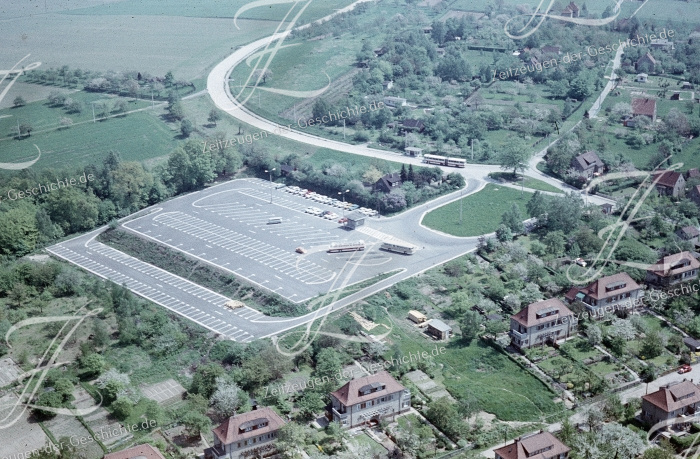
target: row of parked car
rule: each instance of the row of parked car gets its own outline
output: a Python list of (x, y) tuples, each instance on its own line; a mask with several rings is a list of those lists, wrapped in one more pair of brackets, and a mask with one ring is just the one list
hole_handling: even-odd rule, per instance
[[(290, 186), (285, 188), (285, 191), (297, 195), (302, 196), (313, 201), (334, 206), (349, 211), (357, 210), (367, 216), (373, 216), (377, 215), (377, 211), (354, 204), (333, 198), (295, 186)], [(309, 209), (318, 209), (314, 207), (308, 207), (305, 212), (317, 215), (313, 212), (309, 212)]]

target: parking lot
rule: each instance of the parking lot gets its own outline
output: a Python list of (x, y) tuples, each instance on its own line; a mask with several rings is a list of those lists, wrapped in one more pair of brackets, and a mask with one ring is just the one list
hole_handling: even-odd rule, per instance
[[(344, 210), (327, 202), (312, 201), (262, 180), (245, 178), (204, 192), (190, 195), (165, 203), (160, 211), (133, 220), (123, 225), (127, 229), (227, 271), (279, 294), (295, 302), (304, 301), (320, 294), (402, 267), (404, 261), (401, 255), (379, 251), (380, 240), (369, 232), (349, 231), (334, 217), (342, 218)], [(332, 243), (356, 242), (362, 239), (366, 246), (365, 252), (326, 253)], [(336, 214), (332, 219), (305, 212), (310, 206)], [(304, 253), (295, 252), (300, 246)]]

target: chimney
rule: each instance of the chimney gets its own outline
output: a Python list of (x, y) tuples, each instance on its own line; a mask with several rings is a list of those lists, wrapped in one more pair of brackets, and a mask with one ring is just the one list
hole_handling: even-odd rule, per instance
[(256, 399), (251, 399), (252, 410), (258, 410), (258, 403)]

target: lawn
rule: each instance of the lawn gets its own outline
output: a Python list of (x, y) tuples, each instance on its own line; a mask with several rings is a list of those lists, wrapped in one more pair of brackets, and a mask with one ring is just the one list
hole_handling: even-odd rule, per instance
[(538, 179), (528, 176), (524, 176), (524, 182), (521, 181), (523, 177), (521, 174), (516, 182), (511, 179), (512, 174), (508, 172), (495, 172), (488, 175), (495, 179), (520, 186), (522, 184), (525, 188), (556, 193), (563, 193), (563, 191), (548, 183)]
[(451, 235), (464, 237), (484, 235), (495, 231), (500, 223), (502, 214), (511, 207), (512, 203), (516, 203), (520, 208), (522, 215), (527, 215), (525, 205), (532, 195), (531, 193), (491, 184), (487, 184), (485, 188), (474, 194), (461, 198), (463, 219), (460, 225), (460, 199), (431, 211), (425, 216), (422, 223), (428, 227)]
[(363, 432), (351, 438), (349, 442), (351, 446), (350, 450), (355, 450), (358, 448), (363, 448), (358, 451), (368, 455), (364, 457), (373, 457), (377, 454), (384, 458), (387, 452), (386, 449), (371, 438), (365, 433)]

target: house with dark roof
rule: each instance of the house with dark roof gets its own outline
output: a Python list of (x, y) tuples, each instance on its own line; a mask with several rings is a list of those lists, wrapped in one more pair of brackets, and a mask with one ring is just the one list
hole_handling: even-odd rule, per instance
[(690, 226), (686, 226), (676, 231), (675, 233), (681, 240), (692, 242), (693, 244), (697, 244), (700, 236), (700, 232), (696, 227)]
[(410, 405), (411, 392), (398, 382), (385, 370), (372, 375), (351, 380), (336, 391), (330, 393), (331, 403), (328, 414), (328, 420), (340, 423), (342, 427), (348, 428), (376, 423), (385, 418), (393, 418), (398, 414), (409, 411)]
[(565, 445), (552, 434), (542, 430), (536, 433), (522, 436), (516, 439), (511, 443), (494, 450), (495, 459), (567, 459), (569, 456), (570, 448)]
[(576, 330), (573, 312), (557, 298), (531, 303), (510, 318), (510, 331), (511, 343), (521, 349), (556, 341), (567, 338)]
[(565, 7), (565, 8), (560, 15), (573, 18), (575, 18), (579, 17), (580, 13), (579, 7), (572, 1), (570, 4)]
[(385, 175), (378, 180), (373, 187), (375, 191), (381, 191), (386, 193), (390, 192), (394, 189), (399, 187), (402, 185), (400, 173), (391, 173)]
[(671, 51), (675, 49), (674, 42), (664, 38), (665, 39), (652, 39), (650, 43), (650, 48), (656, 50), (661, 50), (667, 52)]
[(693, 352), (699, 352), (700, 350), (700, 340), (691, 337), (687, 337), (683, 339), (684, 344)]
[(604, 168), (604, 164), (595, 152), (591, 151), (588, 151), (573, 158), (571, 162), (572, 168), (580, 174), (578, 175), (590, 178), (597, 174), (603, 173)]
[(674, 171), (657, 171), (652, 174), (651, 180), (656, 183), (655, 184), (656, 189), (660, 195), (676, 197), (680, 197), (684, 195), (686, 181), (681, 173)]
[(631, 101), (632, 113), (633, 116), (646, 116), (652, 120), (652, 121), (656, 121), (657, 113), (656, 99), (642, 98), (636, 98)]
[(398, 107), (407, 105), (407, 100), (404, 98), (397, 97), (391, 96), (384, 96), (383, 101), (386, 106), (393, 107)]
[(296, 171), (297, 169), (295, 166), (283, 164), (280, 167), (280, 171), (282, 176), (286, 176), (288, 175), (292, 172)]
[(601, 211), (604, 215), (611, 215), (613, 212), (614, 207), (613, 204), (607, 203), (605, 203), (600, 205)]
[(602, 277), (588, 285), (584, 287), (572, 287), (565, 296), (566, 300), (570, 303), (577, 301), (581, 301), (592, 315), (600, 317), (607, 313), (611, 313), (618, 309), (630, 309), (640, 304), (643, 293), (642, 288), (626, 273), (622, 272), (614, 275)]
[(417, 132), (422, 133), (425, 127), (423, 121), (415, 119), (404, 119), (401, 126), (403, 131), (413, 132)]
[(148, 444), (141, 444), (124, 450), (108, 454), (105, 455), (103, 459), (165, 459), (161, 452), (156, 448)]
[(695, 414), (697, 408), (700, 408), (700, 388), (692, 382), (684, 379), (683, 381), (668, 384), (661, 387), (655, 392), (642, 396), (642, 412), (641, 416), (642, 420), (650, 425), (665, 421), (682, 420), (686, 416), (691, 416)]
[(696, 185), (690, 189), (690, 191), (688, 194), (688, 198), (692, 201), (697, 205), (700, 206), (700, 185)]
[(285, 423), (279, 415), (269, 407), (255, 407), (252, 411), (230, 417), (213, 430), (214, 436), (214, 446), (205, 450), (205, 459), (215, 459), (219, 458), (234, 459), (248, 458), (252, 456), (261, 457), (274, 453), (275, 447), (274, 443), (280, 429)]
[(697, 168), (692, 168), (687, 171), (684, 174), (685, 179), (688, 180), (694, 178), (700, 178), (700, 170)]
[(688, 281), (693, 280), (698, 278), (698, 270), (700, 267), (700, 262), (688, 251), (665, 256), (647, 270), (645, 282), (665, 287)]
[(539, 50), (544, 54), (553, 54), (560, 55), (561, 53), (561, 48), (557, 46), (553, 46), (547, 45), (548, 46), (544, 46)]
[(657, 62), (651, 54), (648, 52), (643, 55), (636, 61), (635, 65), (635, 69), (640, 72), (649, 73), (655, 73), (655, 67)]

